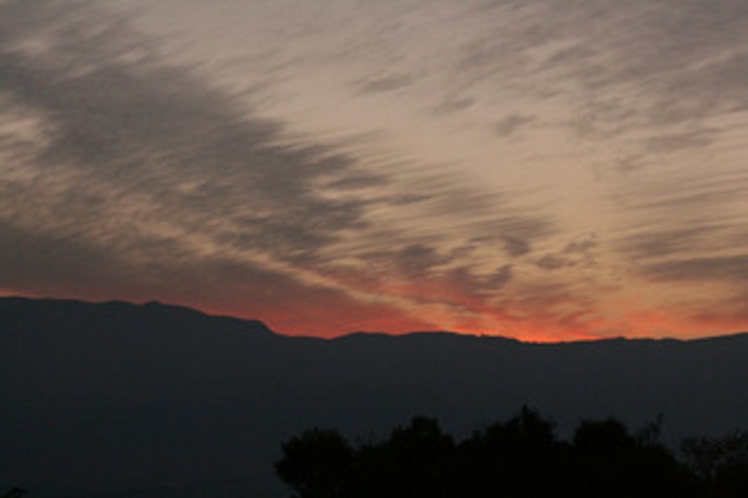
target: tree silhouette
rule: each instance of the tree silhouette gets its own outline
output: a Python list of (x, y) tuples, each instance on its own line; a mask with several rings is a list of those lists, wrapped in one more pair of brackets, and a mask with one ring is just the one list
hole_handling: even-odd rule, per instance
[(353, 452), (348, 442), (336, 431), (315, 429), (307, 431), (300, 436), (291, 439), (282, 446), (284, 458), (276, 463), (276, 471), (278, 475), (304, 498), (335, 498), (345, 496), (344, 487), (349, 480), (350, 465), (353, 459)]
[(444, 434), (436, 420), (423, 417), (417, 417), (412, 419), (408, 426), (395, 428), (388, 439), (376, 445), (371, 445), (363, 451), (364, 461), (375, 471), (367, 476), (366, 485), (358, 487), (356, 496), (363, 496), (371, 492), (373, 496), (448, 496), (453, 484), (452, 458), (455, 450), (455, 445), (451, 436)]
[(680, 448), (690, 469), (699, 476), (702, 484), (710, 495), (722, 498), (745, 498), (748, 494), (748, 431), (739, 431), (727, 435), (711, 439), (703, 437), (697, 437), (689, 438), (683, 441)]
[(351, 445), (335, 431), (323, 430), (308, 431), (283, 443), (283, 458), (275, 464), (278, 474), (301, 498), (438, 497), (528, 497), (571, 496), (582, 498), (665, 497), (687, 497), (748, 498), (748, 432), (713, 440), (701, 438), (684, 442), (683, 450), (687, 464), (680, 463), (669, 449), (658, 442), (659, 425), (646, 428), (634, 437), (622, 422), (612, 419), (581, 422), (569, 442), (560, 440), (555, 433), (554, 424), (526, 406), (517, 415), (504, 422), (496, 422), (458, 443), (431, 418), (415, 417), (408, 425), (396, 428), (382, 441)]
[(27, 495), (27, 490), (19, 487), (14, 487), (2, 494), (0, 498), (21, 498)]
[(685, 497), (688, 488), (682, 484), (685, 477), (680, 466), (669, 451), (651, 438), (637, 438), (630, 434), (628, 430), (621, 422), (614, 419), (590, 422), (582, 422), (574, 433), (573, 446), (576, 463), (576, 478), (581, 487), (582, 496), (629, 496), (648, 497), (677, 495)]
[(559, 486), (556, 463), (566, 449), (555, 436), (553, 424), (529, 408), (523, 407), (520, 413), (505, 423), (497, 422), (487, 427), (484, 431), (474, 433), (472, 438), (463, 443), (462, 447), (474, 477), (471, 481), (471, 487), (476, 496), (495, 496), (506, 493), (513, 495), (530, 492), (540, 494)]

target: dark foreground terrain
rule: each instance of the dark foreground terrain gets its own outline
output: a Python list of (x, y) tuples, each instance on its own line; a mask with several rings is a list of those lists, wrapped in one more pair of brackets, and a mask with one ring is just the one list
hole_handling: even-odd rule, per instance
[(336, 430), (310, 429), (283, 444), (283, 458), (276, 463), (277, 474), (302, 498), (334, 497), (339, 498), (405, 498), (418, 497), (441, 498), (536, 498), (559, 497), (590, 498), (745, 498), (748, 494), (748, 430), (716, 438), (690, 438), (681, 443), (678, 455), (659, 441), (660, 423), (655, 421), (634, 434), (621, 422), (614, 419), (581, 422), (568, 440), (559, 439), (552, 422), (526, 406), (519, 413), (505, 422), (497, 421), (461, 440), (443, 431), (436, 419), (415, 416), (409, 425), (394, 428), (387, 439), (349, 441)]
[(346, 435), (381, 435), (415, 415), (434, 416), (458, 438), (514, 413), (525, 404), (554, 417), (560, 437), (569, 437), (579, 420), (614, 416), (636, 429), (662, 418), (662, 440), (668, 444), (690, 435), (714, 436), (745, 427), (748, 417), (748, 334), (691, 341), (615, 340), (560, 344), (529, 344), (507, 339), (435, 333), (394, 337), (377, 334), (357, 334), (333, 340), (287, 337), (275, 334), (259, 322), (208, 316), (190, 309), (154, 303), (142, 305), (0, 298), (0, 493), (16, 485), (30, 489), (30, 497), (169, 497), (230, 496), (276, 497), (290, 494), (274, 473), (273, 462), (281, 458), (281, 442), (312, 427), (334, 427)]

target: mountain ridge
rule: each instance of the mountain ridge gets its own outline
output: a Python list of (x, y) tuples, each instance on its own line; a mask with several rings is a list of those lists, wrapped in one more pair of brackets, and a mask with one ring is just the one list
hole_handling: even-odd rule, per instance
[(636, 337), (632, 338), (623, 336), (607, 337), (579, 340), (541, 341), (528, 341), (513, 337), (497, 334), (476, 334), (456, 332), (447, 330), (416, 330), (403, 333), (391, 333), (384, 331), (370, 331), (360, 330), (332, 337), (321, 337), (310, 335), (290, 335), (274, 330), (260, 319), (243, 318), (225, 314), (212, 314), (189, 306), (167, 303), (155, 300), (138, 303), (119, 299), (100, 301), (43, 297), (3, 296), (0, 300), (0, 306), (9, 303), (66, 304), (81, 307), (89, 306), (93, 309), (97, 307), (102, 308), (111, 307), (135, 310), (156, 310), (200, 316), (206, 318), (233, 321), (264, 329), (269, 333), (278, 336), (298, 338), (309, 338), (333, 341), (354, 339), (358, 337), (417, 337), (427, 335), (431, 337), (445, 336), (452, 337), (462, 337), (482, 339), (495, 339), (516, 342), (523, 344), (540, 345), (568, 344), (625, 341), (648, 342), (686, 342), (718, 340), (743, 336), (748, 337), (748, 331), (682, 339), (673, 337), (654, 338), (650, 337)]
[(696, 340), (613, 339), (564, 343), (527, 343), (500, 337), (421, 332), (405, 335), (353, 334), (329, 340), (277, 334), (260, 322), (212, 315), (173, 305), (2, 298), (0, 302), (0, 398), (12, 409), (0, 411), (0, 485), (30, 487), (34, 497), (95, 496), (153, 496), (285, 496), (271, 465), (279, 455), (281, 441), (310, 427), (334, 427), (350, 435), (380, 434), (418, 414), (437, 417), (452, 433), (463, 434), (514, 413), (522, 405), (532, 406), (555, 419), (562, 433), (581, 419), (616, 416), (635, 429), (664, 416), (664, 437), (673, 442), (688, 435), (713, 435), (748, 426), (748, 333)]

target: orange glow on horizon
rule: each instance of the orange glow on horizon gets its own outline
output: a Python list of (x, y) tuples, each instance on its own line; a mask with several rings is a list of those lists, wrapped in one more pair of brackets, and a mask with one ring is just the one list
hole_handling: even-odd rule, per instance
[[(524, 319), (510, 318), (507, 313), (494, 309), (488, 314), (471, 318), (434, 315), (427, 321), (412, 315), (386, 308), (368, 309), (358, 309), (342, 321), (340, 310), (307, 309), (303, 314), (291, 318), (282, 312), (268, 310), (262, 317), (248, 313), (237, 308), (202, 308), (211, 312), (261, 320), (277, 333), (292, 336), (312, 336), (324, 338), (334, 338), (357, 332), (385, 333), (393, 336), (417, 332), (449, 332), (467, 335), (504, 337), (532, 343), (555, 343), (599, 340), (620, 337), (632, 339), (645, 338), (661, 338), (690, 339), (741, 332), (748, 329), (748, 323), (735, 320), (711, 321), (705, 329), (705, 323), (662, 313), (632, 313), (621, 320), (613, 321), (599, 317), (579, 324), (573, 320), (554, 324), (551, 319), (542, 324), (542, 319)], [(504, 326), (488, 326), (487, 323), (503, 323), (508, 324)]]
[(281, 311), (266, 310), (261, 316), (234, 307), (220, 306), (196, 306), (207, 313), (234, 316), (241, 318), (263, 321), (270, 329), (279, 334), (293, 336), (310, 336), (330, 339), (358, 332), (381, 333), (392, 335), (401, 335), (420, 332), (447, 332), (475, 336), (506, 337), (524, 342), (545, 343), (598, 340), (606, 337), (583, 330), (562, 329), (558, 327), (534, 325), (530, 323), (516, 323), (510, 328), (502, 329), (486, 327), (480, 319), (443, 320), (452, 322), (451, 326), (439, 326), (439, 320), (426, 321), (391, 310), (372, 310), (351, 316), (343, 321), (339, 310), (331, 311), (320, 309), (307, 310), (303, 313), (290, 317)]
[[(720, 315), (691, 318), (677, 315), (673, 309), (671, 313), (653, 311), (624, 314), (614, 321), (608, 318), (590, 315), (582, 311), (555, 318), (540, 307), (536, 310), (525, 310), (525, 317), (513, 316), (508, 309), (491, 308), (482, 301), (437, 287), (439, 297), (449, 296), (460, 312), (450, 313), (449, 308), (431, 307), (426, 303), (421, 310), (415, 305), (412, 313), (383, 304), (365, 304), (350, 302), (345, 306), (332, 306), (328, 303), (308, 303), (296, 302), (272, 308), (249, 309), (242, 303), (201, 302), (197, 299), (173, 299), (150, 296), (144, 299), (129, 296), (113, 298), (136, 302), (156, 300), (167, 303), (192, 307), (208, 314), (231, 316), (243, 319), (261, 321), (278, 334), (290, 336), (307, 336), (331, 339), (358, 332), (400, 335), (418, 332), (447, 332), (475, 336), (503, 337), (531, 343), (555, 343), (599, 340), (620, 337), (632, 339), (645, 338), (693, 339), (748, 331), (748, 321), (738, 316), (728, 317)], [(47, 297), (0, 288), (0, 297), (16, 296), (34, 298)], [(49, 296), (53, 298), (107, 301), (112, 297), (97, 299), (88, 296)]]

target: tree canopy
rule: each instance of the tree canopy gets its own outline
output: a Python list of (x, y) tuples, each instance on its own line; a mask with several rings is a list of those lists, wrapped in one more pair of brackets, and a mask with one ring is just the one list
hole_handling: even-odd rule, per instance
[(748, 437), (745, 432), (714, 440), (699, 438), (684, 442), (681, 460), (658, 440), (659, 422), (634, 434), (620, 421), (614, 419), (582, 421), (569, 442), (558, 438), (553, 422), (526, 407), (508, 421), (493, 423), (460, 442), (442, 430), (436, 419), (416, 416), (408, 425), (394, 428), (388, 437), (376, 442), (349, 443), (338, 431), (313, 429), (282, 443), (283, 456), (276, 464), (277, 473), (299, 498), (437, 497), (538, 497), (573, 496), (577, 498), (670, 497), (694, 497), (745, 498), (748, 494)]

